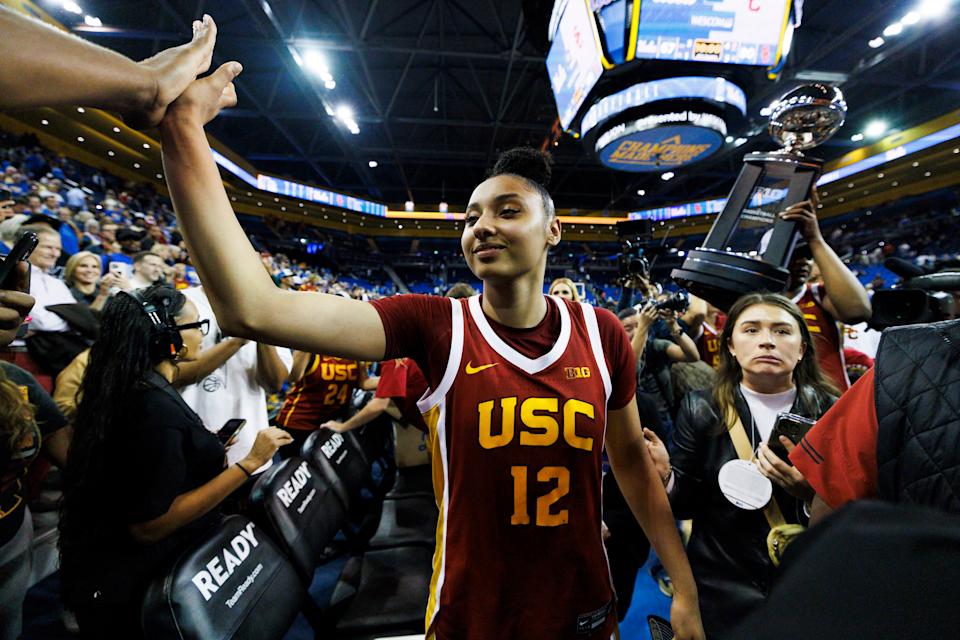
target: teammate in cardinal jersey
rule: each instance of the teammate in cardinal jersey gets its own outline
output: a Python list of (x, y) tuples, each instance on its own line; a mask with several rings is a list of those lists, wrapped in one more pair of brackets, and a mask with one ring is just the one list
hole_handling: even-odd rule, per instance
[(276, 424), (289, 432), (295, 441), (281, 449), (281, 458), (297, 455), (307, 437), (324, 423), (335, 418), (341, 418), (351, 400), (355, 389), (371, 390), (376, 388), (376, 379), (368, 379), (365, 366), (359, 361), (298, 351), (295, 355), (288, 381), (295, 382), (276, 418)]
[(430, 429), (435, 485), (440, 511), (434, 569), (426, 612), (427, 636), (439, 640), (487, 640), (494, 638), (533, 640), (606, 640), (617, 635), (614, 600), (601, 539), (601, 450), (605, 448), (624, 495), (673, 580), (672, 624), (680, 640), (703, 639), (695, 585), (661, 482), (647, 454), (634, 397), (635, 363), (623, 330), (612, 313), (542, 295), (548, 251), (561, 241), (561, 227), (547, 188), (551, 171), (546, 156), (532, 149), (507, 151), (470, 197), (460, 242), (469, 268), (483, 283), (483, 294), (465, 301), (423, 296), (398, 296), (371, 303), (321, 294), (277, 290), (262, 269), (232, 211), (203, 131), (203, 124), (234, 99), (228, 83), (240, 70), (228, 64), (207, 78), (197, 80), (169, 109), (161, 127), (165, 173), (183, 234), (190, 245), (206, 247), (195, 260), (219, 319), (229, 333), (314, 352), (372, 361), (408, 356), (418, 363), (434, 392), (420, 403)]
[[(855, 324), (868, 320), (872, 312), (867, 292), (854, 275), (843, 263), (821, 234), (816, 215), (819, 201), (815, 188), (810, 200), (796, 204), (779, 215), (783, 218), (795, 222), (806, 244), (796, 247), (789, 265), (790, 276), (785, 295), (800, 307), (813, 338), (819, 366), (822, 371), (841, 393), (850, 387), (843, 356), (842, 336), (838, 323)], [(808, 283), (815, 265), (819, 270), (823, 283)]]

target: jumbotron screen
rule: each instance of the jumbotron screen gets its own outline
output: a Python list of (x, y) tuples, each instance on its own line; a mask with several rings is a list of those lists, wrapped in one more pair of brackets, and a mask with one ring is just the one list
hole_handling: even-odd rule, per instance
[(678, 61), (712, 62), (728, 64), (772, 66), (778, 62), (777, 54), (789, 20), (789, 0), (643, 0), (641, 4), (637, 37), (636, 58)]

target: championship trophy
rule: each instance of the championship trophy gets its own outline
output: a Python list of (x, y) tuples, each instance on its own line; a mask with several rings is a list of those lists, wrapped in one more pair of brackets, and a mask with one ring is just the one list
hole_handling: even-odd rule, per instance
[(773, 152), (753, 152), (744, 157), (744, 165), (729, 195), (723, 210), (716, 219), (702, 246), (690, 252), (681, 267), (672, 271), (672, 277), (678, 284), (725, 311), (743, 294), (760, 291), (783, 292), (789, 277), (787, 267), (799, 235), (796, 223), (779, 219), (779, 213), (796, 203), (807, 199), (821, 172), (823, 161), (801, 153), (828, 140), (843, 124), (847, 109), (841, 90), (827, 85), (815, 83), (801, 86), (782, 96), (773, 106), (768, 127), (769, 134), (783, 148)]

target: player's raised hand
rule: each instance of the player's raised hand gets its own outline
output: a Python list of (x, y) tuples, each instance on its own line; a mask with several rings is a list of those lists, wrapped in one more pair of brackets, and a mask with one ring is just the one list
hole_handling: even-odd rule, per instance
[(242, 65), (238, 62), (232, 61), (223, 64), (214, 72), (208, 76), (194, 80), (178, 98), (168, 107), (164, 120), (183, 120), (204, 125), (217, 116), (222, 109), (237, 105), (237, 96), (233, 81), (242, 71)]
[(193, 21), (193, 35), (191, 41), (182, 45), (164, 50), (138, 63), (151, 76), (155, 89), (151, 100), (140, 110), (123, 113), (124, 121), (132, 127), (142, 129), (158, 126), (164, 116), (169, 105), (180, 96), (197, 76), (209, 71), (218, 28), (210, 15), (204, 15), (202, 20)]

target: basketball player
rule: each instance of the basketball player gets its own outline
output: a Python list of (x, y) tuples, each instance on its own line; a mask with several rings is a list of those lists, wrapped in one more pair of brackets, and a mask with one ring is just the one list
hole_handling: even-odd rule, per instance
[(281, 449), (280, 454), (282, 458), (298, 455), (303, 444), (312, 432), (322, 426), (326, 421), (342, 417), (352, 398), (355, 389), (376, 390), (377, 378), (368, 378), (363, 364), (355, 360), (297, 351), (295, 355), (288, 381), (295, 383), (276, 418), (276, 424), (291, 435), (293, 442)]
[(434, 569), (426, 615), (427, 637), (439, 640), (488, 640), (495, 637), (529, 640), (606, 640), (617, 635), (614, 595), (601, 539), (601, 454), (604, 444), (625, 498), (673, 579), (672, 624), (680, 640), (703, 639), (695, 586), (662, 485), (646, 452), (634, 397), (635, 365), (630, 345), (615, 316), (591, 306), (542, 295), (547, 252), (561, 240), (561, 226), (546, 188), (550, 165), (534, 150), (508, 152), (470, 197), (461, 242), (468, 266), (484, 284), (483, 295), (461, 300), (427, 296), (397, 296), (370, 303), (321, 294), (305, 295), (276, 289), (262, 269), (232, 211), (202, 128), (221, 108), (237, 102), (232, 80), (242, 69), (238, 63), (226, 63), (212, 75), (194, 82), (168, 110), (161, 127), (165, 172), (183, 235), (190, 246), (206, 248), (191, 254), (217, 314), (228, 333), (304, 350), (366, 361), (408, 356), (418, 363), (433, 390), (419, 405), (430, 428), (435, 490), (440, 508)]
[[(809, 199), (796, 204), (781, 213), (780, 217), (797, 223), (801, 236), (806, 244), (796, 247), (789, 265), (790, 278), (784, 295), (800, 307), (813, 338), (819, 367), (842, 394), (850, 385), (844, 362), (842, 338), (838, 321), (848, 324), (856, 324), (870, 319), (872, 309), (867, 292), (854, 275), (825, 241), (820, 231), (817, 216), (819, 200), (815, 188)], [(814, 265), (820, 269), (823, 284), (809, 284)]]

